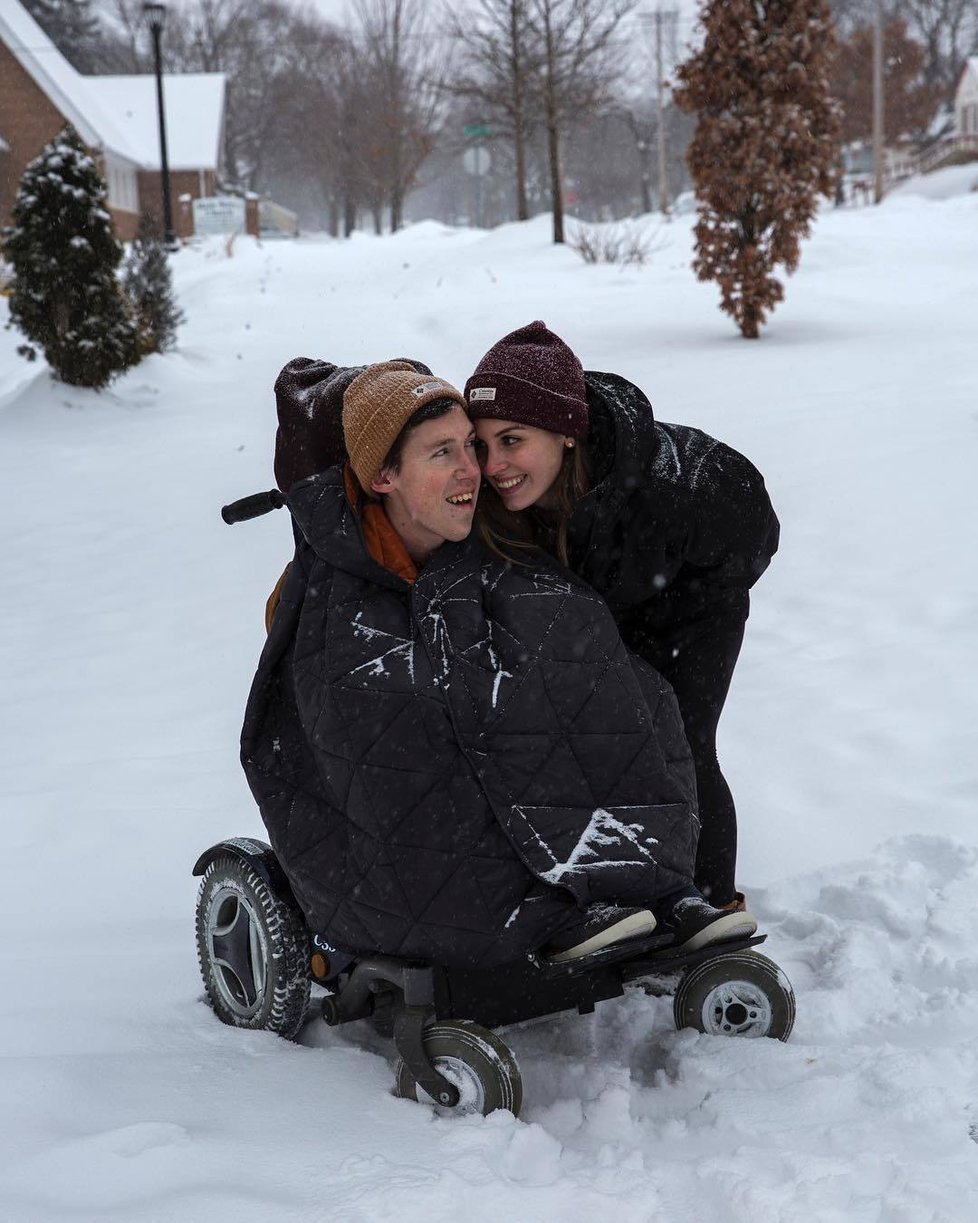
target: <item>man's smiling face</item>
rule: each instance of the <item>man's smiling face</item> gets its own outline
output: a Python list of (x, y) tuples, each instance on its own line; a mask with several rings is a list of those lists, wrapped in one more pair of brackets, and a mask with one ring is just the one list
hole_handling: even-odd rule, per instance
[(475, 430), (461, 406), (455, 404), (449, 411), (410, 430), (404, 438), (398, 472), (383, 471), (372, 483), (373, 492), (380, 494), (389, 520), (398, 532), (415, 562), (422, 563), (432, 551), (447, 540), (460, 541), (470, 534), (481, 475), (475, 451)]

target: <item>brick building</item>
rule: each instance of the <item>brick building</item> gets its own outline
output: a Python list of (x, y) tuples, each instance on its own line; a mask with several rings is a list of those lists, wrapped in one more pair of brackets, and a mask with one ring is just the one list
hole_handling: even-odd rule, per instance
[[(72, 67), (17, 0), (0, 0), (0, 225), (8, 223), (23, 169), (69, 120), (96, 159), (108, 186), (108, 203), (120, 238), (127, 240), (134, 235), (141, 211), (159, 216), (162, 210), (156, 89), (153, 75), (83, 76)], [(225, 85), (224, 74), (168, 74), (163, 77), (173, 223), (178, 236), (189, 236), (193, 229), (190, 200), (216, 194), (222, 144)]]

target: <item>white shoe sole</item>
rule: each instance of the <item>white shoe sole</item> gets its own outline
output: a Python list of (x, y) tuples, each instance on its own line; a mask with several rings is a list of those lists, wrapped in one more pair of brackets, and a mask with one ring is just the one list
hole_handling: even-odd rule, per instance
[(628, 939), (648, 935), (654, 932), (657, 924), (653, 915), (649, 910), (644, 910), (631, 914), (580, 943), (572, 947), (547, 957), (550, 962), (557, 963), (582, 957)]
[(677, 950), (692, 951), (717, 943), (751, 936), (756, 932), (758, 923), (748, 911), (727, 913), (698, 932), (685, 942), (677, 945)]

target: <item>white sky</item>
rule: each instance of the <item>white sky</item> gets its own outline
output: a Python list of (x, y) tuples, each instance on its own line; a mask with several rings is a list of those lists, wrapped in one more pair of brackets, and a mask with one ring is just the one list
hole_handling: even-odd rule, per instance
[(311, 8), (317, 11), (324, 17), (339, 24), (344, 24), (349, 7), (348, 0), (288, 0), (296, 8)]
[[(675, 11), (679, 14), (679, 38), (688, 37), (694, 24), (698, 7), (698, 0), (641, 0), (636, 9), (637, 13), (653, 14), (658, 8), (664, 12)], [(312, 8), (329, 20), (341, 25), (352, 24), (349, 14), (352, 8), (352, 0), (287, 0), (296, 8)], [(443, 0), (424, 0), (426, 6), (435, 15), (444, 8)]]

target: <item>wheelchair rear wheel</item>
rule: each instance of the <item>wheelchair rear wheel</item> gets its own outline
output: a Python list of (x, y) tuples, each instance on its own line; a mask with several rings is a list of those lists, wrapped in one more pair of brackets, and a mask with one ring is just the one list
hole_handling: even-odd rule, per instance
[(295, 1036), (303, 1022), (310, 995), (305, 927), (300, 912), (279, 898), (249, 865), (240, 859), (220, 858), (209, 864), (199, 888), (196, 916), (197, 956), (209, 1002), (220, 1020), (232, 1026), (271, 1031), (290, 1039)]

